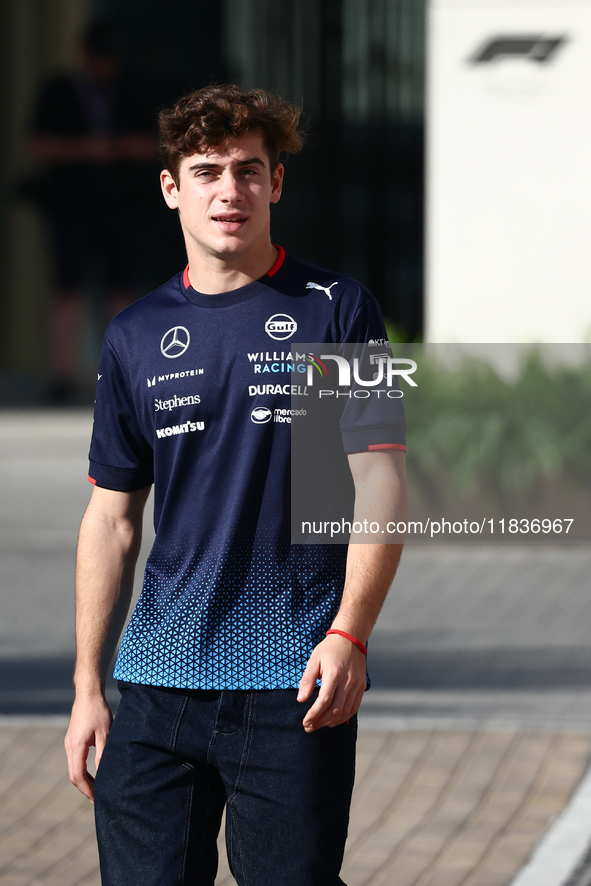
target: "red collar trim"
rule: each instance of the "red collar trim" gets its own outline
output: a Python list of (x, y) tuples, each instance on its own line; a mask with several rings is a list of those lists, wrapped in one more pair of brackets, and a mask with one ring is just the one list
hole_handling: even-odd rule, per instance
[[(275, 262), (269, 271), (267, 272), (266, 276), (272, 277), (278, 272), (284, 262), (286, 253), (282, 246), (275, 244), (272, 245), (278, 250), (278, 256)], [(186, 265), (182, 276), (183, 284), (186, 289), (190, 289), (191, 285), (189, 277), (189, 264)]]
[(268, 271), (266, 276), (272, 277), (278, 272), (282, 265), (285, 259), (285, 250), (280, 246), (276, 244), (273, 244), (274, 247), (278, 249), (278, 256), (275, 262), (270, 270)]

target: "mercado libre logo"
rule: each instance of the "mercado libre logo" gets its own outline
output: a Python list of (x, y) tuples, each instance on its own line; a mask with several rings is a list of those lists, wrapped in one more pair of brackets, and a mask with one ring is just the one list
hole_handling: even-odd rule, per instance
[(258, 424), (263, 424), (268, 422), (271, 420), (273, 413), (269, 408), (265, 407), (255, 407), (251, 413), (251, 419), (253, 423)]

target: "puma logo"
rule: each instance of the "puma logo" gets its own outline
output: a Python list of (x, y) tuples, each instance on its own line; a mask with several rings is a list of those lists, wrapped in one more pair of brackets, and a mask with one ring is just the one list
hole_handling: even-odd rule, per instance
[(330, 292), (333, 286), (338, 285), (338, 281), (336, 281), (327, 287), (322, 286), (314, 282), (308, 282), (305, 289), (315, 289), (319, 290), (324, 291), (330, 300), (332, 300), (332, 296)]

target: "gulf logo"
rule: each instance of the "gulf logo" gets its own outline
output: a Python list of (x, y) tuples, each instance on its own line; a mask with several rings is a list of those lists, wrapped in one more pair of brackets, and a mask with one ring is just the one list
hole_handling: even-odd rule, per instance
[(280, 313), (271, 316), (265, 323), (265, 331), (272, 339), (281, 341), (291, 338), (297, 330), (297, 322), (289, 315)]

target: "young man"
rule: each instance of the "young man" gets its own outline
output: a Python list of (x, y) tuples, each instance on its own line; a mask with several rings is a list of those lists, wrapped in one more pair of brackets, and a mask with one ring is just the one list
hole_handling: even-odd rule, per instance
[[(355, 281), (297, 260), (270, 243), (270, 204), (279, 201), (284, 177), (278, 153), (299, 151), (298, 110), (259, 90), (246, 93), (231, 85), (195, 91), (161, 114), (162, 190), (167, 206), (178, 211), (189, 261), (185, 271), (119, 315), (107, 331), (99, 372), (89, 475), (95, 488), (81, 527), (78, 552), (76, 697), (66, 741), (71, 781), (95, 803), (103, 884), (213, 884), (217, 867), (216, 839), (225, 805), (229, 862), (238, 883), (253, 886), (333, 886), (339, 883), (353, 779), (357, 713), (366, 685), (365, 645), (397, 566), (400, 545), (336, 545), (290, 544), (289, 506), (290, 424), (273, 420), (277, 409), (289, 409), (294, 367), (289, 341), (322, 342), (362, 342), (386, 337), (375, 299)], [(357, 495), (404, 504), (403, 420), (390, 426), (349, 428), (345, 439)], [(122, 641), (115, 670), (123, 694), (114, 724), (104, 698), (105, 675), (128, 609), (145, 501), (154, 482), (156, 540), (147, 565), (143, 592)], [(91, 744), (100, 763), (95, 785), (85, 766)], [(280, 384), (260, 386), (271, 374), (285, 371)]]

